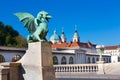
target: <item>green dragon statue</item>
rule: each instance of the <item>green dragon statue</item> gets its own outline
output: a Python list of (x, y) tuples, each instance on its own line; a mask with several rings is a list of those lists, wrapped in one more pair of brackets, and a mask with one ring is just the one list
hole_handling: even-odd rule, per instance
[(28, 35), (27, 40), (27, 42), (35, 42), (39, 41), (39, 42), (43, 41), (47, 41), (46, 37), (48, 30), (48, 24), (47, 26), (48, 19), (52, 18), (47, 12), (43, 11), (42, 11), (38, 13), (36, 18), (33, 18), (35, 17), (30, 14), (31, 13), (21, 12), (15, 13), (15, 14), (20, 20), (20, 21), (24, 23), (24, 25), (28, 30), (31, 35)]

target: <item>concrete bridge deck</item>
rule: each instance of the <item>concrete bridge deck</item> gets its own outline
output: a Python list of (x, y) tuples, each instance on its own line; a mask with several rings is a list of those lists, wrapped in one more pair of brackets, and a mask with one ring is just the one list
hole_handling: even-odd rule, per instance
[(82, 73), (77, 73), (76, 72), (74, 73), (75, 72), (71, 73), (67, 72), (69, 73), (65, 72), (56, 72), (56, 80), (120, 80), (120, 75), (112, 75), (100, 74), (86, 73), (88, 74), (84, 73), (86, 74)]

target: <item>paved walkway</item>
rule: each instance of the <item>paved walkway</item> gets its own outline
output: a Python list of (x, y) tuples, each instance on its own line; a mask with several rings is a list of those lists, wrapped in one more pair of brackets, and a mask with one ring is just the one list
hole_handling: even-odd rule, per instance
[(87, 74), (75, 73), (73, 71), (73, 73), (59, 72), (61, 73), (56, 73), (56, 80), (120, 80), (120, 75), (110, 75), (96, 74), (91, 74), (93, 73), (89, 74), (91, 73)]

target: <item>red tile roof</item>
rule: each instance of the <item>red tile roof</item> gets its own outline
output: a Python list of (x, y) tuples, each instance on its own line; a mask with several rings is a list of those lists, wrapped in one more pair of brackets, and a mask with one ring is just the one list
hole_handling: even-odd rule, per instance
[(80, 45), (80, 43), (78, 42), (72, 42), (70, 46), (71, 47), (79, 47)]
[(63, 48), (67, 47), (67, 43), (61, 43), (57, 44), (52, 44), (52, 48)]
[(75, 47), (84, 47), (89, 48), (93, 46), (97, 46), (89, 42), (85, 43), (79, 42), (67, 42), (69, 43), (65, 42), (63, 43), (52, 44), (52, 48), (62, 48)]
[(111, 50), (116, 49), (119, 47), (117, 46), (107, 46), (103, 49), (107, 50)]

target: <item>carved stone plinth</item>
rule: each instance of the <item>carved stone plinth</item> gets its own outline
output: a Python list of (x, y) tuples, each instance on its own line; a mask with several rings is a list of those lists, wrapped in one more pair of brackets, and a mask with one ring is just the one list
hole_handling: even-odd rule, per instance
[(98, 66), (98, 70), (97, 74), (105, 74), (104, 67), (104, 61), (99, 61), (97, 62)]
[(35, 42), (33, 43), (29, 43), (28, 48), (28, 49), (25, 54), (19, 62), (20, 62), (22, 66), (21, 65), (21, 69), (20, 73), (22, 74), (21, 76), (21, 80), (55, 80), (55, 73), (53, 65), (52, 56), (52, 50), (50, 44), (46, 42)]

